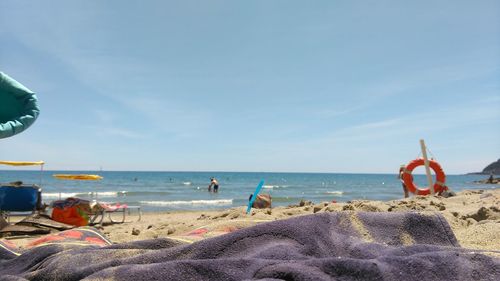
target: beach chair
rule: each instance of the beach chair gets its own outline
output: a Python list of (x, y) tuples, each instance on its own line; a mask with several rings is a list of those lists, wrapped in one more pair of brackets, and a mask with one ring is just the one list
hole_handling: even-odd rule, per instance
[[(126, 204), (116, 203), (102, 202), (98, 202), (98, 203), (100, 207), (103, 211), (102, 216), (103, 218), (107, 215), (109, 219), (112, 223), (124, 223), (126, 218), (126, 216), (127, 212), (130, 216), (130, 211), (135, 209), (138, 213), (138, 217), (139, 215), (138, 222), (139, 220), (140, 222), (142, 213), (141, 212), (141, 207), (139, 206), (131, 206)], [(121, 220), (115, 220), (113, 219), (112, 215), (117, 213), (121, 213)], [(102, 219), (101, 222), (102, 224)]]
[[(40, 175), (40, 186), (32, 184), (25, 184), (21, 181), (17, 181), (13, 182), (0, 184), (0, 214), (10, 222), (10, 216), (19, 214), (24, 215), (27, 213), (32, 214), (41, 211), (44, 207), (42, 203), (41, 188), (41, 174)], [(8, 161), (0, 160), (0, 165), (5, 165), (18, 167), (31, 166), (40, 166), (40, 170), (42, 173), (43, 169), (44, 161)]]
[(0, 212), (4, 218), (6, 218), (9, 223), (10, 221), (10, 217), (14, 215), (29, 215), (39, 211), (42, 209), (41, 196), (41, 188), (36, 185), (14, 184), (2, 184), (0, 187)]

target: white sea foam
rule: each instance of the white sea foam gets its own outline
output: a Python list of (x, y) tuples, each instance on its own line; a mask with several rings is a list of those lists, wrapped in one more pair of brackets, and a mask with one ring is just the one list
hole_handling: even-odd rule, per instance
[(189, 182), (183, 182), (183, 185), (191, 185), (192, 183), (188, 181)]
[[(97, 192), (97, 196), (100, 197), (117, 197), (119, 194), (122, 195), (122, 192), (114, 192), (110, 191), (108, 192)], [(92, 193), (95, 194), (95, 193), (96, 192)]]
[(345, 193), (342, 191), (328, 191), (325, 193), (329, 194), (342, 195)]
[[(63, 192), (59, 193), (59, 192), (50, 193), (42, 192), (42, 197), (45, 198), (58, 198), (79, 197), (92, 197), (96, 195), (96, 191), (87, 191), (83, 192), (73, 192), (69, 193), (67, 192)], [(97, 192), (97, 197), (113, 197), (122, 196), (126, 195), (127, 191), (109, 191), (107, 192)]]
[(63, 198), (72, 197), (77, 197), (77, 195), (83, 194), (81, 193), (63, 193), (65, 192), (57, 193), (48, 193), (42, 192), (42, 197), (45, 198), (59, 198), (59, 197)]
[(220, 200), (202, 200), (180, 201), (140, 201), (141, 204), (150, 205), (160, 206), (181, 205), (231, 205), (233, 201), (233, 199), (222, 199)]
[(266, 189), (280, 188), (284, 188), (288, 186), (286, 185), (263, 185), (263, 188)]

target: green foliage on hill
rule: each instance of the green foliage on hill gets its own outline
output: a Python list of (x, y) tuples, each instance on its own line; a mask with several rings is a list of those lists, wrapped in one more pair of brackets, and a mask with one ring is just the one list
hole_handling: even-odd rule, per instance
[(500, 159), (497, 160), (497, 161), (490, 164), (483, 169), (482, 173), (485, 174), (492, 174), (490, 173), (496, 174), (500, 174)]

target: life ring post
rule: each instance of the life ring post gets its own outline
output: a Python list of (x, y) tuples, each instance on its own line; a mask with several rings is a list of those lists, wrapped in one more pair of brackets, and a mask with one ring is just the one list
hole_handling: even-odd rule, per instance
[(427, 155), (427, 151), (424, 140), (422, 139), (420, 139), (420, 143), (423, 157), (424, 161), (425, 168), (428, 182), (430, 193), (433, 197), (435, 194), (434, 186), (433, 184), (432, 177), (430, 169), (429, 162)]

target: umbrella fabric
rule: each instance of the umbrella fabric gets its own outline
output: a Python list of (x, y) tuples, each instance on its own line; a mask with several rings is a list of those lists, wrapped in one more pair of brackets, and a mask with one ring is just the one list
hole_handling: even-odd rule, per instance
[(22, 132), (32, 125), (37, 118), (40, 112), (37, 102), (37, 97), (33, 92), (12, 78), (1, 72), (0, 73), (0, 138), (7, 138)]
[(0, 164), (4, 165), (15, 166), (29, 166), (40, 165), (44, 165), (44, 161), (0, 161)]
[(103, 179), (103, 177), (98, 175), (82, 174), (55, 174), (52, 176), (58, 179), (71, 180), (99, 180)]

